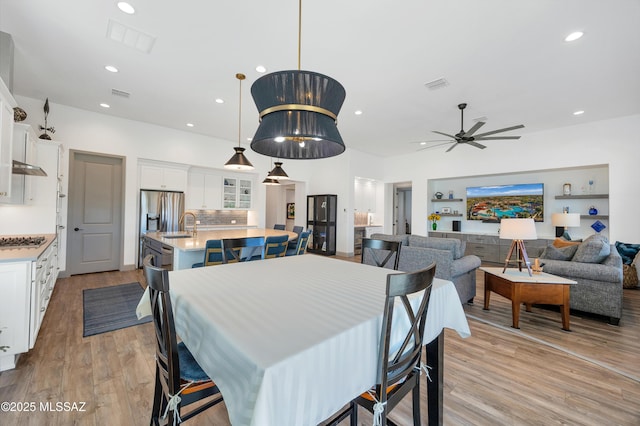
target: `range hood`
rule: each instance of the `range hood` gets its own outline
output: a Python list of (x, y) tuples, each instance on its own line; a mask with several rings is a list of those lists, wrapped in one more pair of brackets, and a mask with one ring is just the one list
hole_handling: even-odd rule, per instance
[(34, 176), (47, 176), (46, 172), (40, 167), (27, 164), (13, 159), (13, 163), (12, 172), (14, 174)]

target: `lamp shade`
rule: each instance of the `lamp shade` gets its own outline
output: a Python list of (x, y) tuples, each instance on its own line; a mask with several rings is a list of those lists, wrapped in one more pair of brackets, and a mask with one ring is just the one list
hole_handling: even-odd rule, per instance
[(275, 162), (275, 167), (269, 172), (268, 177), (279, 180), (287, 180), (290, 178), (289, 177), (282, 167), (282, 162)]
[(251, 92), (260, 116), (260, 123), (251, 143), (251, 148), (258, 153), (276, 158), (295, 159), (317, 159), (335, 156), (344, 152), (345, 146), (336, 124), (337, 117), (346, 96), (345, 88), (337, 81), (325, 75), (310, 71), (296, 70), (273, 72), (260, 78), (253, 83)]
[(264, 179), (262, 183), (266, 185), (270, 185), (271, 186), (276, 185), (280, 185), (280, 182), (276, 179), (269, 177), (268, 177)]
[(246, 157), (243, 153), (245, 150), (245, 148), (239, 147), (235, 147), (235, 153), (230, 159), (230, 160), (225, 163), (224, 167), (228, 169), (245, 170), (252, 170), (254, 167)]
[(553, 213), (551, 217), (552, 225), (558, 227), (580, 227), (580, 214), (576, 213)]
[(500, 223), (500, 239), (519, 240), (533, 240), (537, 239), (537, 235), (534, 220), (530, 218), (516, 218), (512, 219), (502, 219)]

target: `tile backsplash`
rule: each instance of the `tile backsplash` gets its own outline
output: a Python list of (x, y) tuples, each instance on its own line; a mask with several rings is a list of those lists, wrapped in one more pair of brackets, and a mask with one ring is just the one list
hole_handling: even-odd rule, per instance
[[(230, 225), (247, 225), (248, 212), (243, 210), (187, 210), (192, 213), (193, 213), (200, 222), (198, 226), (203, 227), (209, 226)], [(193, 227), (193, 218), (189, 214), (185, 219), (187, 227)], [(235, 224), (231, 222), (235, 220)]]

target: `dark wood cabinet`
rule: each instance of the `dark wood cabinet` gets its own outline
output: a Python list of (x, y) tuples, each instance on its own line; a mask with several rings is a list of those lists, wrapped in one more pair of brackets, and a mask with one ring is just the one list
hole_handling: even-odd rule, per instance
[(311, 232), (307, 250), (310, 252), (325, 255), (336, 255), (336, 227), (337, 205), (337, 195), (333, 194), (324, 194), (322, 195), (311, 195), (307, 196), (307, 227)]

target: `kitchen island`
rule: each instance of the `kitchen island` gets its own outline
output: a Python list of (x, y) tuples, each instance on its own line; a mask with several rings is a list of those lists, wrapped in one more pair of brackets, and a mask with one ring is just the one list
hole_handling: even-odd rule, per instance
[(195, 236), (190, 232), (186, 231), (176, 232), (149, 232), (145, 234), (146, 237), (160, 243), (173, 249), (173, 259), (172, 266), (173, 270), (186, 269), (191, 268), (194, 263), (202, 262), (204, 258), (205, 247), (207, 240), (214, 240), (230, 238), (243, 238), (277, 236), (285, 234), (289, 236), (289, 242), (299, 236), (294, 232), (279, 230), (260, 228), (249, 228), (247, 229), (228, 229), (220, 230), (198, 231)]

